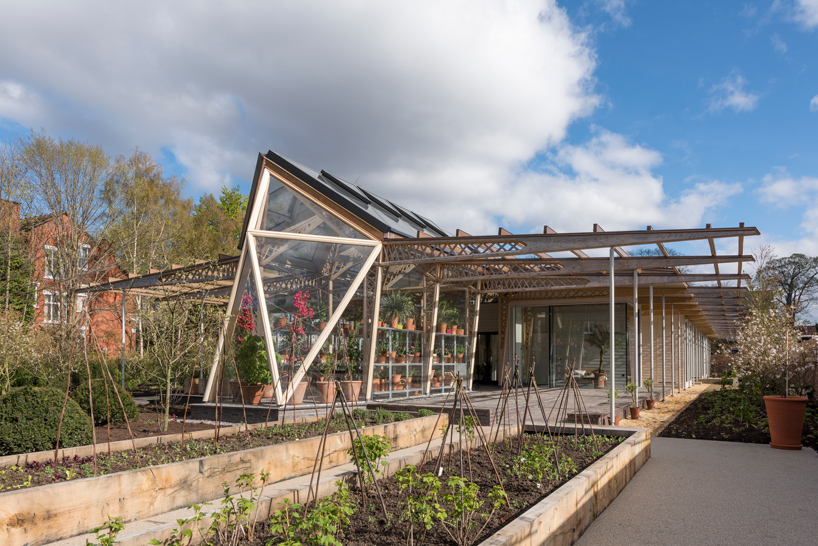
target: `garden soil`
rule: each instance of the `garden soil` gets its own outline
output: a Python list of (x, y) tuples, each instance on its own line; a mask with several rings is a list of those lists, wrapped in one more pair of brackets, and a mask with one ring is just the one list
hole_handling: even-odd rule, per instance
[(677, 392), (674, 396), (666, 396), (665, 403), (657, 399), (654, 409), (649, 411), (643, 408), (640, 412), (639, 420), (624, 419), (620, 420), (620, 426), (648, 428), (652, 437), (656, 437), (672, 422), (695, 400), (704, 392), (710, 392), (722, 388), (717, 384), (697, 384), (681, 392)]

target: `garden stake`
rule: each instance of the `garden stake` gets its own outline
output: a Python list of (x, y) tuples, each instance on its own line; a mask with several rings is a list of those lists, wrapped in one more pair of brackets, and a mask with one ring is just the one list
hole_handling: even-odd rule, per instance
[[(181, 442), (184, 447), (185, 443), (185, 433), (186, 419), (189, 408), (189, 403), (192, 391), (193, 381), (196, 371), (196, 366), (194, 366), (192, 370), (191, 380), (182, 421), (182, 427)], [(202, 346), (204, 342), (203, 319), (204, 307), (203, 309), (205, 295), (208, 292), (203, 292), (200, 304), (200, 324), (202, 329), (201, 338), (197, 359), (201, 364), (201, 356), (203, 348)], [(246, 422), (246, 415), (245, 420)]]
[[(110, 380), (122, 411), (131, 440), (134, 452), (137, 459), (137, 464), (141, 469), (141, 461), (127, 415), (121, 397), (120, 397), (116, 383), (113, 378), (106, 360), (102, 357), (103, 353), (98, 340), (94, 331), (90, 330), (102, 362), (105, 367), (105, 370)], [(150, 472), (155, 476), (153, 470), (149, 467)], [(86, 316), (88, 316), (88, 312), (86, 308)]]
[[(505, 417), (508, 397), (510, 389), (509, 384), (509, 375), (510, 371), (508, 362), (506, 364), (506, 372), (504, 378), (503, 387), (501, 391), (501, 400), (498, 400), (498, 407), (501, 407), (499, 415), (495, 413), (495, 419), (498, 424), (498, 429), (495, 434), (494, 443), (496, 446), (500, 429), (504, 423), (503, 421)], [(502, 400), (502, 406), (500, 403)]]
[[(246, 410), (243, 387), (239, 374), (237, 365), (232, 344), (229, 344), (230, 355), (239, 385), (240, 396), (241, 400), (244, 420), (245, 424), (246, 432), (250, 433), (249, 432), (249, 425), (247, 417)], [(190, 397), (190, 390), (188, 396), (188, 401)], [(192, 386), (192, 380), (191, 383)]]
[(490, 419), (490, 428), (488, 436), (490, 438), (492, 434), (494, 424), (494, 420), (496, 419), (500, 405), (502, 397), (502, 394), (505, 390), (507, 378), (507, 373), (503, 376), (503, 381), (501, 387), (501, 392), (496, 405), (493, 415), (495, 419)]
[[(357, 475), (358, 480), (361, 490), (362, 502), (362, 506), (366, 506), (367, 503), (366, 498), (365, 483), (363, 477), (363, 470), (360, 465), (357, 447), (347, 413), (342, 405), (342, 410), (349, 434), (354, 456), (358, 470)], [(339, 397), (339, 393), (343, 394), (336, 387), (333, 404)], [(360, 448), (364, 449), (363, 443)]]
[[(362, 451), (368, 467), (369, 472), (375, 485), (382, 507), (384, 515), (384, 518), (388, 518), (387, 512), (380, 488), (373, 471), (372, 466), (367, 453), (356, 421), (352, 419), (357, 438), (361, 445)], [(336, 388), (339, 392), (339, 398), (341, 402), (342, 410), (348, 410), (344, 395), (340, 388), (340, 383), (336, 380)]]
[[(439, 478), (443, 473), (442, 461), (446, 446), (446, 441), (448, 437), (451, 444), (451, 439), (449, 433), (451, 429), (453, 438), (453, 420), (457, 406), (458, 396), (459, 392), (455, 389), (455, 393), (451, 415), (442, 440), (441, 447), (435, 466), (435, 472)], [(450, 455), (452, 452), (454, 448), (450, 447)], [(441, 412), (445, 409), (445, 405), (441, 408)]]
[[(557, 472), (558, 479), (560, 479), (560, 470), (559, 461), (556, 453), (556, 444), (549, 428), (548, 424), (548, 420), (546, 416), (544, 407), (537, 383), (535, 377), (533, 380), (534, 391), (537, 397), (539, 406), (544, 422), (544, 429), (540, 437), (544, 437), (547, 432), (549, 440), (555, 447), (555, 449), (553, 450)], [(532, 414), (532, 422), (533, 426), (536, 434), (536, 426), (533, 422), (533, 412)]]
[(516, 419), (518, 431), (518, 437), (521, 437), (523, 431), (521, 427), (520, 419), (519, 404), (519, 397), (518, 388), (521, 383), (521, 378), (519, 372), (519, 356), (515, 354), (515, 363), (514, 376), (512, 382), (514, 390), (514, 394), (516, 414)]
[(53, 464), (54, 470), (56, 470), (58, 455), (59, 457), (59, 444), (61, 432), (61, 427), (63, 420), (69, 392), (70, 388), (71, 370), (71, 366), (75, 345), (76, 342), (72, 344), (68, 362), (67, 381), (65, 394), (58, 424), (55, 449), (55, 454)]
[(91, 374), (90, 365), (87, 353), (87, 335), (84, 339), (84, 355), (88, 377), (89, 397), (90, 413), (92, 425), (92, 442), (93, 466), (94, 474), (97, 474), (97, 462), (95, 421), (93, 409), (91, 378)]
[(104, 377), (103, 379), (104, 384), (106, 392), (106, 401), (107, 423), (107, 445), (109, 458), (110, 460), (111, 450), (110, 424), (111, 418), (110, 406), (109, 395), (109, 391), (107, 381)]
[[(532, 358), (532, 364), (529, 368), (529, 381), (525, 396), (525, 407), (523, 415), (523, 420), (522, 425), (524, 431), (529, 410), (529, 405), (531, 390), (533, 384), (534, 376), (535, 362)], [(524, 435), (521, 435), (518, 444), (518, 457), (522, 454), (523, 445), (524, 443)], [(536, 430), (536, 426), (533, 419), (533, 413), (532, 415), (532, 424), (534, 427), (535, 432)]]
[[(304, 517), (306, 517), (309, 506), (310, 498), (314, 489), (312, 489), (313, 479), (316, 474), (316, 467), (318, 471), (318, 478), (316, 482), (316, 489), (315, 496), (317, 501), (317, 494), (318, 484), (320, 481), (320, 475), (325, 454), (326, 439), (330, 422), (329, 416), (327, 416), (318, 451), (318, 456), (314, 462), (306, 500), (304, 504)], [(332, 411), (334, 411), (337, 398), (337, 394), (333, 399), (332, 407)]]
[(438, 414), (436, 421), (429, 439), (422, 458), (418, 466), (420, 467), (427, 462), (427, 457), (430, 447), (431, 443), (438, 428), (439, 423), (445, 407), (451, 393), (451, 389), (447, 394), (443, 404), (441, 410)]
[[(463, 401), (464, 400), (471, 414), (475, 424), (475, 429), (483, 447), (485, 450), (493, 470), (498, 483), (505, 494), (505, 490), (503, 484), (489, 448), (488, 440), (479, 424), (476, 413), (474, 409), (471, 401), (467, 393), (464, 393)], [(506, 495), (506, 501), (509, 508), (511, 507), (510, 502)]]

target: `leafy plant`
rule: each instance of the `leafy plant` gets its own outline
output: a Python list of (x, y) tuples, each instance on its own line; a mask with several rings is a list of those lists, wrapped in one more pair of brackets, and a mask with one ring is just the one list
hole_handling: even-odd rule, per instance
[(434, 415), (434, 412), (430, 410), (425, 408), (422, 408), (417, 411), (418, 416), (421, 417), (426, 417)]
[[(93, 529), (90, 531), (96, 535), (96, 543), (100, 546), (110, 546), (116, 543), (117, 535), (124, 529), (123, 518), (121, 517), (112, 517), (108, 515), (106, 524), (102, 526)], [(92, 543), (86, 539), (86, 546), (90, 546)]]
[(634, 407), (637, 403), (637, 399), (638, 385), (632, 382), (627, 382), (625, 386), (625, 390), (631, 395)]
[(651, 399), (653, 396), (653, 385), (654, 383), (652, 379), (648, 378), (643, 380), (643, 384), (649, 391)]
[(386, 473), (381, 467), (385, 469), (389, 464), (383, 460), (388, 454), (391, 446), (389, 440), (385, 436), (377, 435), (365, 435), (353, 442), (353, 447), (347, 450), (350, 460), (359, 467), (364, 474), (366, 482), (371, 484), (372, 480), (367, 463), (367, 458), (372, 467), (373, 473), (382, 476)]
[(338, 537), (349, 524), (349, 516), (355, 511), (356, 505), (349, 492), (348, 486), (340, 481), (336, 482), (337, 492), (331, 496), (320, 500), (303, 516), (300, 505), (289, 500), (285, 499), (274, 512), (270, 520), (270, 528), (273, 538), (267, 542), (267, 546), (297, 546), (312, 545), (343, 546)]
[[(0, 455), (6, 455), (54, 449), (64, 393), (52, 388), (20, 387), (11, 390), (0, 398)], [(92, 440), (91, 419), (73, 399), (69, 398), (66, 402), (60, 437), (60, 447), (70, 447), (90, 444)]]
[(394, 291), (383, 295), (380, 302), (380, 313), (382, 317), (390, 318), (399, 322), (403, 322), (414, 314), (414, 304), (411, 297), (398, 291)]

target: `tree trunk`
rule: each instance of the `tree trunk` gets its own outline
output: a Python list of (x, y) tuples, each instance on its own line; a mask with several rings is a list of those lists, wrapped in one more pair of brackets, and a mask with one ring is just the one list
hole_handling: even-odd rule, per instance
[(171, 388), (171, 370), (169, 366), (166, 373), (166, 397), (164, 403), (164, 411), (162, 423), (159, 429), (163, 432), (166, 432), (168, 427), (169, 413), (170, 404)]

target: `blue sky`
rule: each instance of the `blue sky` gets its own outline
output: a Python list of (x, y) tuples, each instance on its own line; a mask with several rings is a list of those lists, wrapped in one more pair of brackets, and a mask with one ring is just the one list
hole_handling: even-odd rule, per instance
[(493, 233), (499, 225), (517, 231), (540, 232), (545, 223), (560, 231), (588, 231), (595, 222), (609, 230), (737, 225), (742, 221), (763, 231), (747, 248), (771, 243), (780, 257), (797, 251), (818, 256), (818, 157), (814, 152), (818, 122), (818, 0), (704, 1), (590, 0), (557, 3), (552, 0), (418, 2), (303, 1), (226, 3), (209, 0), (122, 4), (96, 0), (80, 0), (69, 5), (54, 0), (8, 2), (0, 22), (0, 62), (0, 138), (21, 135), (33, 128), (102, 145), (111, 155), (128, 154), (137, 146), (161, 162), (168, 171), (185, 175), (190, 196), (238, 183), (247, 191), (257, 153), (271, 149), (317, 169), (325, 169), (424, 213), (448, 229)]

